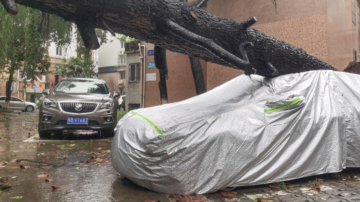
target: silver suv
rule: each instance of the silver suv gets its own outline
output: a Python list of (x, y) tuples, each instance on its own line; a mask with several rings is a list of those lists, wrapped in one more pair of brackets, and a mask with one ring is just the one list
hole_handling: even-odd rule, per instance
[(50, 90), (44, 90), (45, 97), (40, 108), (39, 117), (39, 126), (38, 124), (39, 136), (42, 138), (48, 138), (52, 133), (60, 133), (64, 130), (96, 130), (100, 132), (100, 134), (106, 134), (110, 136), (114, 136), (114, 131), (117, 121), (117, 107), (114, 103), (114, 97), (120, 96), (116, 92), (113, 97), (110, 93), (105, 82), (103, 80), (93, 79), (71, 78), (69, 79), (64, 79), (57, 84), (52, 93)]

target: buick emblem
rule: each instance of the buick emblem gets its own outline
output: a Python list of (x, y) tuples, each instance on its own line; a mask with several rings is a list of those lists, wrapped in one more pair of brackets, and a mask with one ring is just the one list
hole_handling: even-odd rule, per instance
[(82, 110), (82, 104), (77, 103), (75, 106), (75, 110), (79, 112)]

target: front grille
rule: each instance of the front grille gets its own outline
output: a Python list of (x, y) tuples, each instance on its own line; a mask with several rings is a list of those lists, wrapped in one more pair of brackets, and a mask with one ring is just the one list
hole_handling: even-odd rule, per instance
[[(95, 111), (97, 104), (95, 103), (72, 103), (68, 102), (70, 103), (60, 103), (60, 105), (63, 111), (73, 113), (89, 113)], [(77, 111), (75, 108), (77, 104), (81, 104), (82, 106), (80, 111)]]
[[(66, 126), (67, 125), (67, 121), (65, 120), (61, 120), (63, 121), (58, 121), (56, 125), (62, 126)], [(89, 120), (89, 122), (87, 126), (94, 126), (99, 125), (97, 121), (93, 121)], [(71, 124), (72, 126), (77, 124)], [(84, 124), (80, 124), (78, 125), (82, 125)]]

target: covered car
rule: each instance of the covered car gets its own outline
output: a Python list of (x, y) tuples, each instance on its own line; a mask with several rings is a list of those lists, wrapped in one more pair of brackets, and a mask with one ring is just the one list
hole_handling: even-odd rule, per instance
[(285, 75), (270, 79), (258, 76), (240, 76), (204, 94), (180, 102), (131, 111), (121, 119), (116, 128), (116, 134), (112, 144), (112, 160), (114, 168), (122, 175), (139, 185), (158, 192), (176, 194), (202, 194), (230, 187), (257, 185), (278, 182), (326, 173), (338, 172), (347, 167), (360, 167), (360, 75), (333, 71), (311, 71), (309, 72)]

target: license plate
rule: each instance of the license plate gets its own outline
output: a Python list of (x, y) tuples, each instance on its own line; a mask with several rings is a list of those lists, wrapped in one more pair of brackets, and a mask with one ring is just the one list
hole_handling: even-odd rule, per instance
[(84, 117), (68, 117), (67, 120), (67, 124), (81, 124), (88, 125), (88, 118)]

